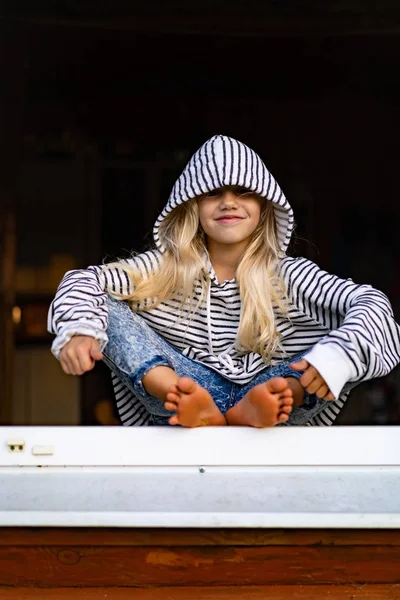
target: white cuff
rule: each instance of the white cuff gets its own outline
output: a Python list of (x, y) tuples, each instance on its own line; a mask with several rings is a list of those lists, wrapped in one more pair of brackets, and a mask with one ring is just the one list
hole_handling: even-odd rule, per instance
[(64, 327), (53, 341), (51, 348), (53, 354), (58, 360), (62, 349), (70, 340), (74, 335), (84, 335), (92, 337), (99, 341), (101, 352), (104, 349), (108, 341), (108, 337), (104, 330), (98, 328), (80, 324), (76, 323), (68, 327)]
[(307, 354), (303, 358), (309, 362), (312, 366), (316, 368), (325, 381), (336, 400), (345, 384), (357, 375), (356, 370), (343, 351), (336, 345), (327, 343), (323, 344), (319, 343)]

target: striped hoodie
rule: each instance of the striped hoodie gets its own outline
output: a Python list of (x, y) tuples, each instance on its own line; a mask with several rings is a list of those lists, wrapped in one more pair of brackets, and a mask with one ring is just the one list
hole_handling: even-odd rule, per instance
[[(256, 193), (273, 203), (279, 243), (282, 255), (276, 267), (286, 284), (289, 298), (289, 309), (286, 315), (276, 312), (276, 326), (281, 338), (279, 347), (271, 358), (271, 365), (306, 350), (305, 359), (319, 371), (335, 397), (335, 401), (329, 401), (321, 412), (310, 421), (309, 425), (331, 425), (342, 407), (351, 388), (361, 381), (385, 375), (397, 365), (400, 359), (400, 332), (388, 300), (384, 294), (368, 285), (356, 285), (351, 279), (343, 280), (322, 270), (306, 258), (292, 258), (285, 255), (294, 225), (293, 211), (278, 184), (257, 154), (241, 142), (218, 134), (208, 140), (193, 156), (172, 189), (168, 202), (156, 221), (153, 232), (155, 248), (126, 261), (147, 277), (158, 267), (164, 250), (159, 237), (159, 227), (165, 216), (177, 206), (192, 198), (226, 185), (238, 185)], [(239, 353), (235, 346), (241, 310), (240, 289), (235, 279), (220, 282), (209, 261), (211, 283), (206, 304), (198, 308), (195, 316), (181, 311), (178, 297), (165, 301), (155, 308), (139, 313), (151, 327), (186, 356), (202, 363), (237, 384), (246, 384), (266, 366), (260, 355), (253, 352)], [(98, 339), (103, 350), (107, 343), (107, 290), (123, 293), (131, 292), (131, 283), (125, 272), (117, 268), (103, 271), (101, 266), (92, 266), (82, 270), (69, 271), (62, 280), (49, 310), (48, 330), (57, 335), (51, 348), (57, 359), (63, 346), (75, 335), (88, 335)], [(113, 373), (113, 383), (121, 422), (125, 425), (147, 425), (149, 418), (142, 404)], [(194, 293), (200, 294), (200, 283)]]

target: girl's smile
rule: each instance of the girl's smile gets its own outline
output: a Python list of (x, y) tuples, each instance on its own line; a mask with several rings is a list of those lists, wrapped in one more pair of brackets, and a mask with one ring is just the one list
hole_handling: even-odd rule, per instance
[(244, 217), (241, 217), (233, 215), (227, 215), (216, 219), (217, 222), (221, 224), (226, 224), (230, 225), (235, 224), (242, 221)]
[(263, 200), (258, 195), (238, 186), (224, 186), (205, 195), (199, 200), (199, 216), (200, 222), (209, 242), (220, 245), (239, 245), (245, 248), (250, 241), (252, 235), (259, 224)]

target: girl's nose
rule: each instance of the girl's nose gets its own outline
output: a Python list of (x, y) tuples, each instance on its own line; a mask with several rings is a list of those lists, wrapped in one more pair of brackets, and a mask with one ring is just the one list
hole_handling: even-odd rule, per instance
[(238, 202), (238, 198), (236, 194), (229, 190), (225, 190), (221, 196), (220, 202), (222, 206), (227, 206), (225, 207), (232, 206), (237, 206)]

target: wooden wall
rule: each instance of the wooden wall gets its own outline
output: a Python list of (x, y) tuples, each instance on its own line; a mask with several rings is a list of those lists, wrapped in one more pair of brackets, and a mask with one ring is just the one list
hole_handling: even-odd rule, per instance
[(0, 530), (0, 600), (61, 600), (72, 597), (79, 600), (99, 598), (110, 600), (227, 600), (243, 598), (251, 600), (307, 600), (314, 598), (321, 600), (394, 600), (400, 598), (400, 533), (395, 530), (220, 530), (74, 529), (7, 528)]

